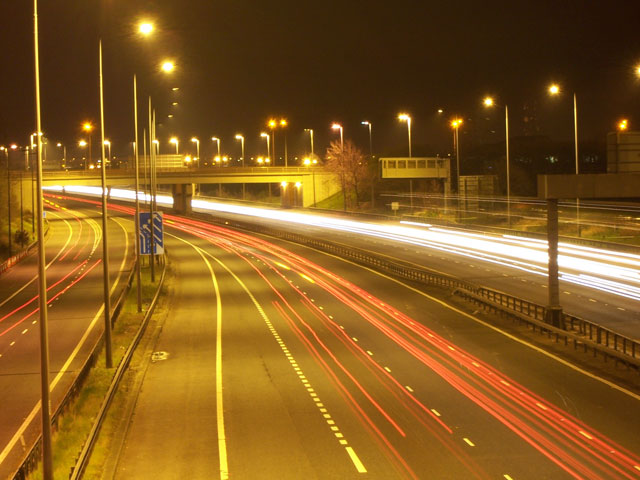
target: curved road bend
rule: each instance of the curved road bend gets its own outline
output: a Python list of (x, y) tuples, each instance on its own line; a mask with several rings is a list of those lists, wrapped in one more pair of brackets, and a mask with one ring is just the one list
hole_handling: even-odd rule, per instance
[[(50, 378), (52, 391), (52, 406), (56, 408), (103, 328), (102, 239), (100, 209), (85, 203), (74, 205), (78, 210), (66, 210), (53, 199), (45, 203), (50, 231), (46, 241), (47, 281), (49, 309)], [(40, 359), (37, 255), (31, 255), (0, 277), (0, 478), (8, 478), (19, 466), (25, 453), (41, 432), (39, 403), (40, 395)], [(113, 299), (122, 290), (129, 266), (133, 248), (127, 230), (132, 230), (131, 222), (123, 217), (110, 217), (109, 231), (112, 248), (110, 258), (110, 277)]]
[(118, 464), (116, 478), (344, 479), (349, 478), (494, 478), (515, 480), (549, 478), (640, 478), (640, 419), (637, 415), (640, 397), (598, 380), (478, 322), (472, 317), (384, 276), (305, 248), (166, 215), (168, 246), (176, 276), (172, 301), (153, 350), (168, 356), (147, 366)]

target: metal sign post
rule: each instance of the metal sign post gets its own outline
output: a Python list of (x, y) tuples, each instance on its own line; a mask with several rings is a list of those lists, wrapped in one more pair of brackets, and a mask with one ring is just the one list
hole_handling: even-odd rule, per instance
[(151, 237), (151, 216), (149, 212), (141, 212), (139, 215), (139, 222), (140, 228), (138, 233), (139, 237), (140, 253), (142, 255), (151, 255), (153, 244), (154, 255), (160, 255), (164, 253), (163, 222), (163, 212), (154, 212), (153, 233), (153, 243)]

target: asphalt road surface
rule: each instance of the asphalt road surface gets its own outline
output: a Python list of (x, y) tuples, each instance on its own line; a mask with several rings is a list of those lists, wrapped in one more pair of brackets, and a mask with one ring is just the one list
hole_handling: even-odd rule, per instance
[[(76, 204), (77, 210), (67, 210), (54, 199), (45, 204), (49, 229), (46, 241), (50, 362), (51, 402), (55, 409), (73, 381), (80, 367), (84, 363), (103, 328), (103, 296), (102, 233), (100, 211), (96, 204)], [(7, 478), (14, 473), (41, 432), (40, 400), (40, 359), (37, 255), (31, 255), (0, 277), (0, 478)], [(109, 234), (112, 247), (110, 258), (110, 277), (113, 299), (121, 291), (131, 262), (130, 219), (114, 216), (109, 222)]]
[(147, 364), (116, 470), (116, 478), (346, 479), (351, 478), (489, 479), (640, 478), (640, 397), (581, 370), (405, 284), (331, 256), (298, 246), (165, 215), (167, 243), (175, 276), (169, 309), (154, 347), (158, 359)]

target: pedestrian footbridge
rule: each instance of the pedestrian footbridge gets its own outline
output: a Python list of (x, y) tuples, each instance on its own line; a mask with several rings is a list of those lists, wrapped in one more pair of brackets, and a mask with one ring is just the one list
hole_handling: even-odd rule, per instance
[[(210, 167), (206, 168), (168, 168), (156, 169), (154, 177), (157, 185), (170, 185), (174, 200), (174, 210), (188, 213), (195, 185), (216, 184), (276, 184), (283, 206), (312, 206), (340, 191), (340, 183), (337, 175), (319, 167)], [(78, 171), (74, 170), (64, 171), (43, 171), (43, 186), (101, 186), (101, 170)], [(107, 187), (135, 187), (135, 169), (107, 169), (106, 174)], [(148, 184), (148, 177), (140, 168), (139, 179), (140, 185)]]

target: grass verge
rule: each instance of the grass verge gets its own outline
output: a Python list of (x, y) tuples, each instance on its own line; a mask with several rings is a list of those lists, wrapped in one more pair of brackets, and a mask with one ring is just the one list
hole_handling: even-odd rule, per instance
[[(157, 279), (155, 284), (151, 283), (147, 268), (143, 268), (142, 283), (143, 312), (137, 313), (137, 291), (135, 285), (135, 281), (126, 298), (122, 309), (115, 323), (112, 333), (112, 352), (114, 368), (109, 369), (105, 368), (105, 353), (103, 348), (95, 364), (91, 369), (81, 389), (58, 419), (58, 428), (54, 431), (52, 439), (54, 474), (54, 479), (68, 479), (71, 471), (83, 446), (110, 385), (117, 367), (138, 330), (147, 308), (157, 289)], [(28, 478), (34, 480), (42, 480), (42, 470), (40, 465)], [(94, 455), (101, 452), (94, 451)]]

